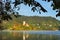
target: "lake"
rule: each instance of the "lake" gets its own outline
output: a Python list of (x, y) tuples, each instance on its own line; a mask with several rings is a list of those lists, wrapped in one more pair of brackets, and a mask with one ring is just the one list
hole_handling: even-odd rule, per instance
[(0, 31), (0, 40), (60, 40), (60, 31), (11, 31), (3, 30), (5, 31)]

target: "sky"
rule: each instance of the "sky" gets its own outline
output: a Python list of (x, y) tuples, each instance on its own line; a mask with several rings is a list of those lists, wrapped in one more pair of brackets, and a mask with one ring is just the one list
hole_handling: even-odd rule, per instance
[(51, 2), (47, 2), (40, 0), (35, 0), (38, 2), (49, 12), (44, 12), (46, 13), (42, 12), (41, 13), (40, 15), (36, 10), (35, 12), (31, 11), (31, 7), (27, 6), (26, 6), (23, 4), (20, 5), (20, 9), (22, 9), (18, 11), (20, 15), (31, 16), (50, 16), (55, 18), (59, 20), (60, 20), (60, 17), (56, 17), (56, 13), (57, 15), (56, 10), (52, 10), (53, 7), (51, 7), (52, 0)]

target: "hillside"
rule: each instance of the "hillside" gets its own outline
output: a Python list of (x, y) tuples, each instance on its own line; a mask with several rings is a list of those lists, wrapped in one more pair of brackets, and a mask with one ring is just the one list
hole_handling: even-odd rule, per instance
[(49, 17), (45, 17), (33, 16), (20, 16), (17, 18), (16, 19), (13, 15), (12, 18), (13, 16), (13, 20), (8, 21), (10, 22), (6, 21), (3, 21), (3, 25), (6, 26), (4, 28), (11, 30), (59, 30), (60, 28), (60, 21), (56, 20), (55, 18)]

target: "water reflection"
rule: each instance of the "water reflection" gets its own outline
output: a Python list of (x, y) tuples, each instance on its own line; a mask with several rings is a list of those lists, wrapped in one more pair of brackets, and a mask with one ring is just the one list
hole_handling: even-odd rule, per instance
[[(20, 32), (0, 32), (0, 40), (60, 40), (60, 35), (47, 34), (42, 34), (32, 33)], [(39, 33), (39, 32), (38, 31), (38, 33)]]

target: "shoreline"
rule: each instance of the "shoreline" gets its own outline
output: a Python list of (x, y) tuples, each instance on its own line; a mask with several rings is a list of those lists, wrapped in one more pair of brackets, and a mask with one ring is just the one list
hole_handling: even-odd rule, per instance
[(40, 31), (34, 30), (4, 30), (0, 31), (0, 33), (18, 33), (29, 34), (43, 34), (52, 35), (50, 34), (55, 35), (60, 35), (60, 31), (56, 31), (46, 30), (38, 30)]
[(30, 31), (31, 32), (36, 32), (41, 31), (45, 32), (46, 31), (46, 32), (50, 31), (54, 32), (52, 31), (58, 31), (60, 30), (0, 30), (4, 32), (5, 31), (10, 32), (8, 31), (13, 32), (25, 32), (23, 31), (28, 32)]

